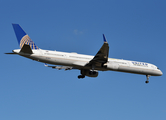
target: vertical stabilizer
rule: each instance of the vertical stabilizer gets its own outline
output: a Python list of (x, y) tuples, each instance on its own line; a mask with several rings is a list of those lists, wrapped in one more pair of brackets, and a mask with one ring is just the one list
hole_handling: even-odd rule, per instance
[(38, 49), (38, 48), (35, 44), (31, 39), (20, 26), (19, 24), (12, 24), (13, 26), (13, 28), (15, 32), (18, 42), (18, 43), (21, 49), (24, 45), (25, 44), (26, 44), (30, 46), (32, 50), (33, 49)]

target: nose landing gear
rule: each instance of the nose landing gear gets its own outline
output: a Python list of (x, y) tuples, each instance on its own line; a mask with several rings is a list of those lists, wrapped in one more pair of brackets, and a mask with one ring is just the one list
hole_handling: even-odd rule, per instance
[(150, 75), (146, 75), (147, 80), (145, 82), (146, 84), (149, 83), (149, 79)]

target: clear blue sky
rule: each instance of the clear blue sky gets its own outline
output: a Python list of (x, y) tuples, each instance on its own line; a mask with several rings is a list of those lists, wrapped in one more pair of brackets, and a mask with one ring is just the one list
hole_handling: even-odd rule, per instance
[[(166, 58), (166, 0), (76, 0), (27, 0), (0, 0), (0, 39), (2, 44), (0, 48), (1, 54), (0, 85), (0, 120), (166, 120)], [(151, 63), (156, 65), (163, 71), (163, 76), (159, 77), (150, 77), (150, 84), (145, 84), (146, 76), (116, 72), (99, 72), (98, 78), (91, 78), (87, 77), (81, 81), (76, 78), (81, 73), (77, 70), (65, 71), (60, 71), (44, 67), (43, 63), (36, 62), (16, 55), (6, 55), (5, 52), (11, 52), (11, 50), (19, 48), (11, 23), (18, 23), (29, 35), (39, 48), (68, 52), (75, 52), (83, 54), (95, 55), (103, 43), (102, 34), (105, 34), (110, 46), (109, 57), (122, 59), (133, 60)]]

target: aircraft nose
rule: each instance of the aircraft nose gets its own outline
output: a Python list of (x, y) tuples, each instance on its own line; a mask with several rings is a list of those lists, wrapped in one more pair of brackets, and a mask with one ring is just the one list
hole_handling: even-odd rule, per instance
[(158, 73), (160, 77), (161, 76), (163, 75), (163, 74), (161, 70), (160, 69)]

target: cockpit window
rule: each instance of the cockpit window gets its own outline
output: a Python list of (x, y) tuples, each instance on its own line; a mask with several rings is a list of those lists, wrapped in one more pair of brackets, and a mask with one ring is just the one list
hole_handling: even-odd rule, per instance
[(160, 69), (156, 67), (158, 66), (152, 65), (150, 66), (154, 69)]

